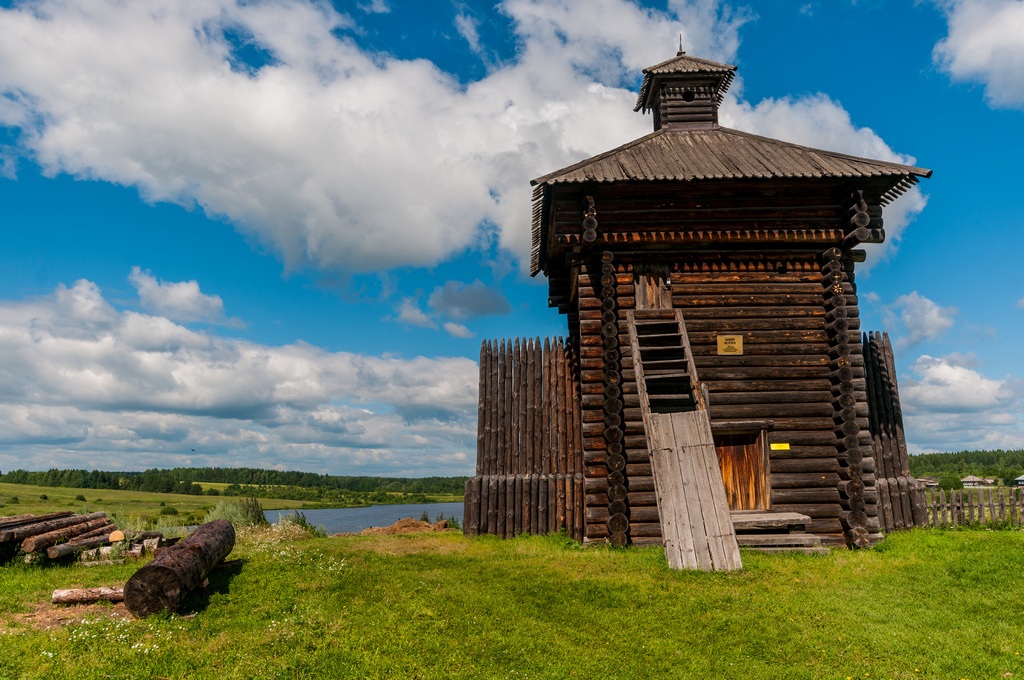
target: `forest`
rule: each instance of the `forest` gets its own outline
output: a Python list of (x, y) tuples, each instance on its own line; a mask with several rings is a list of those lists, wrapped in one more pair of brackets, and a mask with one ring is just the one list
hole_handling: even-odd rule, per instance
[(960, 478), (970, 474), (988, 478), (1000, 478), (1009, 484), (1014, 479), (1024, 473), (1024, 450), (994, 450), (990, 451), (965, 451), (946, 453), (932, 453), (909, 455), (910, 472), (914, 477), (931, 476), (953, 476)]
[[(467, 477), (396, 478), (362, 476), (341, 476), (294, 471), (282, 471), (253, 468), (232, 468), (205, 467), (199, 468), (150, 469), (143, 471), (89, 471), (77, 469), (38, 471), (16, 470), (0, 474), (0, 482), (55, 487), (91, 489), (116, 489), (197, 495), (258, 496), (266, 498), (281, 498), (312, 501), (324, 501), (340, 497), (344, 494), (379, 498), (386, 494), (431, 495), (462, 495)], [(203, 489), (202, 483), (229, 484), (225, 489)]]

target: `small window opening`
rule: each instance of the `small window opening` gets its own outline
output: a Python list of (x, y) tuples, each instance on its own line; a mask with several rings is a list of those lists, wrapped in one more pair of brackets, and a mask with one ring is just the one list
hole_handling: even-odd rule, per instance
[(684, 90), (682, 97), (684, 101), (688, 102), (692, 102), (695, 97), (694, 91), (689, 89)]

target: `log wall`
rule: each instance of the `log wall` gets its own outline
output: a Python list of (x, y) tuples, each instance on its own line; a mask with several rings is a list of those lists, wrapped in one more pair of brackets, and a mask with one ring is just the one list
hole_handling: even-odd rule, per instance
[(480, 359), (480, 386), (476, 475), (466, 482), (463, 532), (467, 535), (492, 534), (508, 537), (523, 533), (543, 534), (563, 530), (579, 541), (583, 539), (583, 472), (578, 385), (578, 350), (562, 338), (524, 339), (486, 341), (482, 344)]

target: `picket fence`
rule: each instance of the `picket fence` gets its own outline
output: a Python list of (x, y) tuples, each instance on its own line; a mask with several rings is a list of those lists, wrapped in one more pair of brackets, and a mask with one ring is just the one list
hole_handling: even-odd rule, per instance
[(974, 527), (984, 525), (996, 525), (1021, 526), (1024, 521), (1024, 487), (975, 488), (951, 491), (928, 489), (926, 505), (929, 526), (939, 528)]

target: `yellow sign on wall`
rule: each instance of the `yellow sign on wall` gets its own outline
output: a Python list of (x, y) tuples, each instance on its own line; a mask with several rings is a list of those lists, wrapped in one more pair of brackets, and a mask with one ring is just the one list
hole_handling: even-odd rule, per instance
[(717, 335), (717, 345), (718, 355), (743, 355), (743, 335)]

